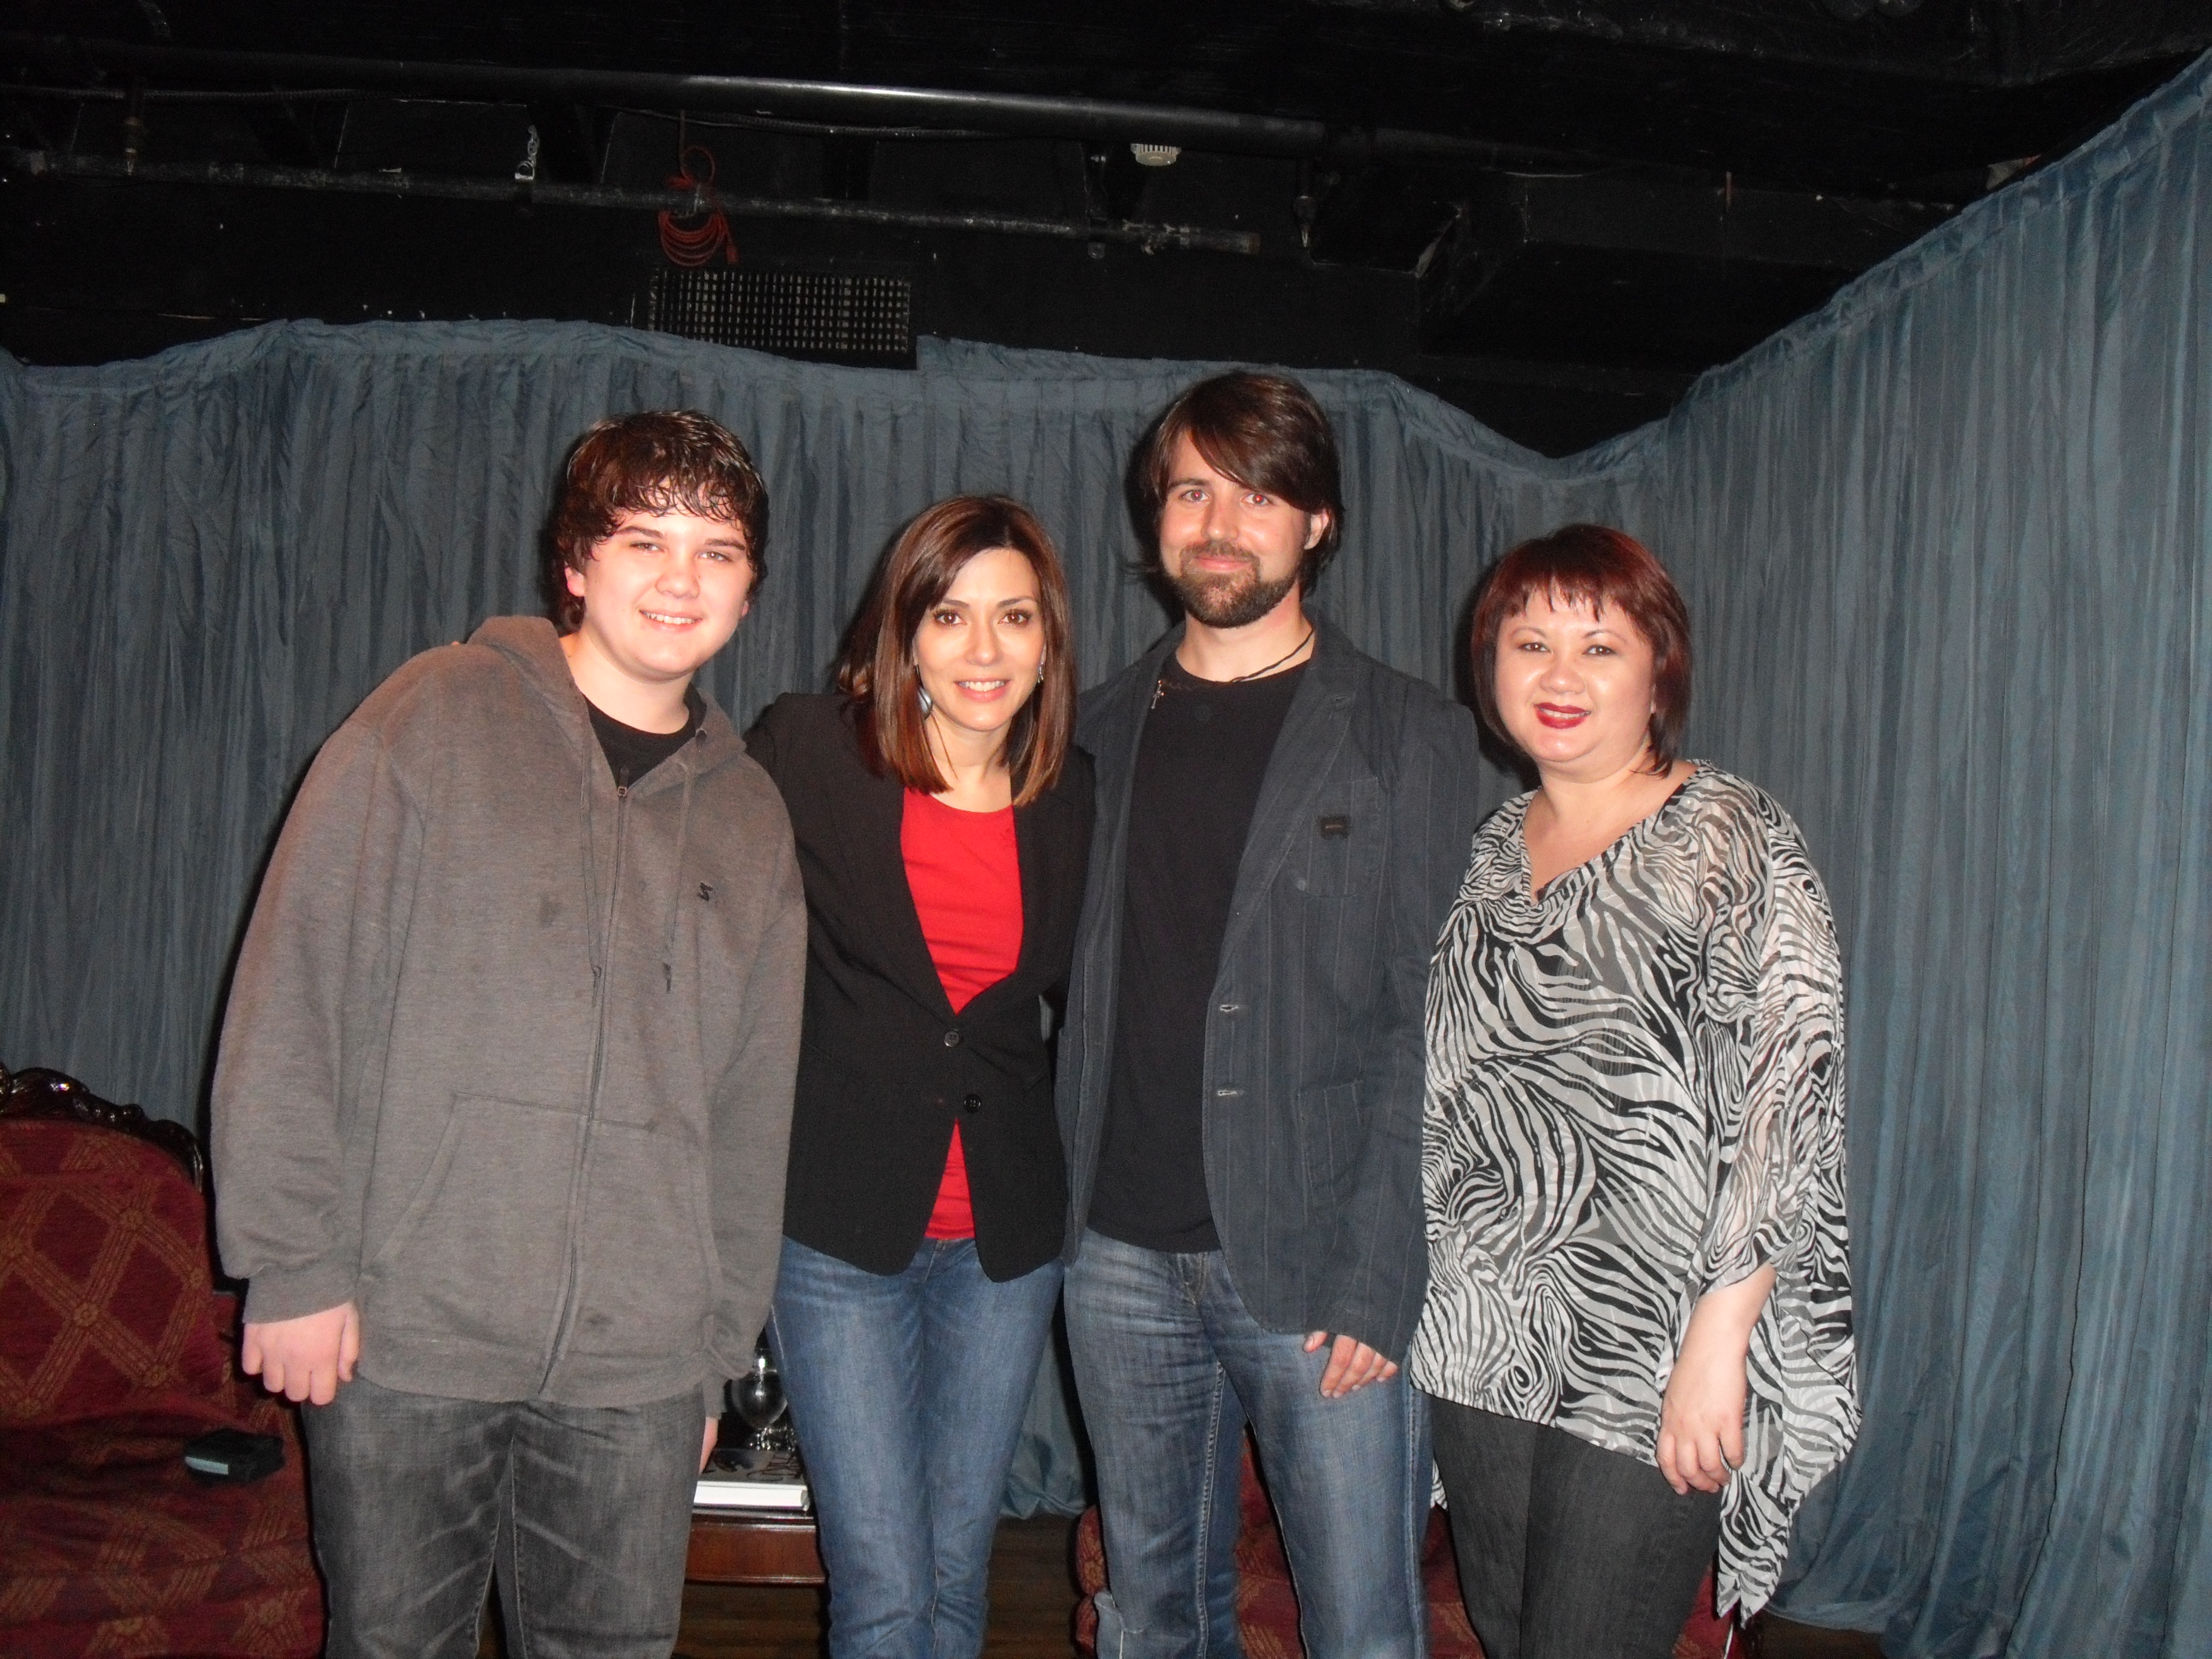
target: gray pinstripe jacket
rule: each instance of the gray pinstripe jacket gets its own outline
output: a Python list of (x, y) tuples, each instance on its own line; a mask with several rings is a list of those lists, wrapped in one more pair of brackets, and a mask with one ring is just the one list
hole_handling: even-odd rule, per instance
[[(1477, 817), (1477, 739), (1469, 711), (1359, 652), (1341, 631), (1318, 617), (1316, 648), (1276, 743), (1247, 839), (1208, 1012), (1203, 1085), (1204, 1152), (1208, 1197), (1231, 1278), (1253, 1317), (1272, 1330), (1350, 1334), (1401, 1360), (1421, 1310), (1427, 1274), (1419, 1168), (1425, 981), (1437, 935), (1464, 870)], [(1144, 720), (1160, 666), (1182, 635), (1179, 627), (1132, 665), (1084, 697), (1078, 739), (1096, 760), (1097, 818), (1059, 1061), (1057, 1101), (1072, 1188), (1067, 1261), (1079, 1250), (1095, 1180), (1110, 1079), (1131, 786)]]

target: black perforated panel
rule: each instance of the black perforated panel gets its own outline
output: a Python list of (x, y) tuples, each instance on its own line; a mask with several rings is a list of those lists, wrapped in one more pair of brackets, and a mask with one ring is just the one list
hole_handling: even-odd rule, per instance
[(902, 276), (777, 270), (659, 270), (653, 278), (647, 305), (647, 326), (688, 337), (799, 357), (876, 366), (911, 366), (914, 361), (911, 282)]

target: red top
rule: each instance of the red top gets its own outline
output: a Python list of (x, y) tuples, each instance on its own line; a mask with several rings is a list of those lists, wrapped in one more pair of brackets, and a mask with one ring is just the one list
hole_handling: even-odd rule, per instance
[[(905, 793), (901, 838), (903, 863), (924, 937), (952, 1010), (957, 1015), (978, 993), (1011, 975), (1018, 963), (1024, 921), (1017, 838), (1012, 807), (980, 814), (955, 808), (911, 788)], [(937, 1200), (925, 1236), (935, 1239), (972, 1238), (975, 1230), (963, 1151), (956, 1121)]]

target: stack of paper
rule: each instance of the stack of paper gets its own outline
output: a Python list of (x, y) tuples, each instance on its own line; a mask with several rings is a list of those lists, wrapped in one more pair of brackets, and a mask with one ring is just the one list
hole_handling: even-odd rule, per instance
[[(810, 1491), (797, 1456), (788, 1453), (770, 1454), (755, 1468), (740, 1467), (734, 1455), (718, 1451), (706, 1471), (697, 1479), (695, 1509), (720, 1510), (731, 1510), (805, 1511), (811, 1508)], [(746, 1455), (758, 1461), (760, 1454), (749, 1452)]]

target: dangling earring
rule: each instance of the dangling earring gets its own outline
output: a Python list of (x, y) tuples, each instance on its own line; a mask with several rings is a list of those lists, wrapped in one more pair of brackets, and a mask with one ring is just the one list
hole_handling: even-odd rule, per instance
[(1044, 683), (1046, 674), (1045, 658), (1041, 655), (1037, 678), (1037, 682), (1040, 685)]
[(925, 687), (918, 687), (917, 691), (918, 704), (921, 714), (925, 719), (930, 714), (933, 708), (933, 700)]

